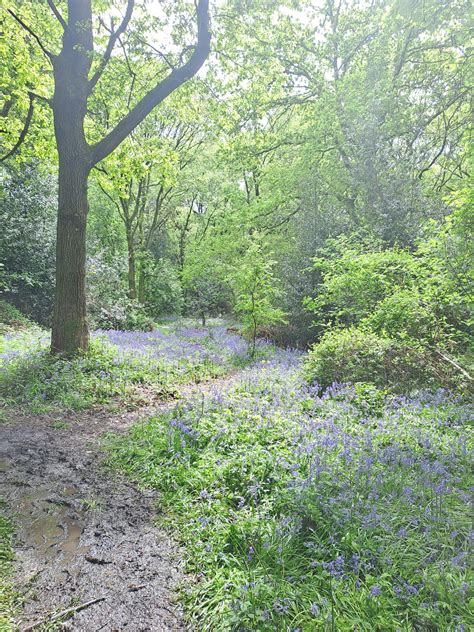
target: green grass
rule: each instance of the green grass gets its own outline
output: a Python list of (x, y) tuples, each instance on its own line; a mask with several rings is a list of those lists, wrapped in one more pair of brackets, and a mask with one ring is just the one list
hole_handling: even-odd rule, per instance
[(190, 572), (197, 578), (183, 596), (188, 615), (199, 630), (326, 631), (417, 631), (462, 632), (474, 624), (468, 590), (471, 574), (465, 563), (471, 526), (467, 505), (471, 481), (466, 439), (466, 406), (441, 395), (406, 401), (387, 398), (372, 388), (336, 389), (321, 400), (301, 383), (298, 369), (281, 370), (270, 363), (244, 373), (241, 384), (206, 401), (200, 399), (180, 405), (173, 411), (137, 425), (127, 436), (109, 438), (110, 464), (143, 485), (158, 488), (167, 513), (164, 523), (182, 543)]
[[(135, 332), (114, 332), (110, 341), (105, 334), (92, 338), (88, 352), (70, 360), (49, 354), (49, 334), (35, 326), (0, 336), (0, 398), (7, 407), (21, 406), (37, 413), (64, 409), (79, 410), (98, 405), (110, 405), (119, 408), (135, 408), (155, 398), (168, 398), (178, 396), (179, 386), (185, 383), (197, 382), (224, 375), (238, 365), (248, 362), (247, 358), (233, 357), (231, 348), (227, 355), (214, 339), (211, 329), (208, 336), (198, 338), (198, 344), (194, 338), (187, 338), (185, 328), (182, 335), (176, 335), (175, 328), (183, 325), (179, 322), (171, 325), (162, 338), (153, 339), (153, 333)], [(191, 350), (189, 356), (183, 355), (188, 346)]]
[(0, 299), (0, 335), (10, 332), (33, 327), (33, 323), (26, 318), (18, 309), (9, 303), (2, 299)]
[[(118, 355), (114, 347), (101, 340), (93, 340), (89, 352), (72, 360), (51, 356), (45, 347), (37, 345), (34, 351), (9, 361), (8, 367), (0, 376), (0, 395), (7, 406), (25, 406), (34, 412), (44, 412), (54, 409), (66, 409), (79, 410), (116, 401), (122, 406), (133, 407), (145, 401), (140, 389), (148, 389), (147, 398), (151, 395), (167, 398), (176, 394), (176, 384), (179, 380), (179, 374), (163, 363), (162, 370), (147, 367), (147, 363), (137, 358)], [(21, 345), (15, 338), (15, 345)]]
[[(0, 514), (0, 630), (3, 632), (9, 632), (15, 630), (14, 621), (17, 611), (17, 605), (18, 597), (14, 589), (12, 581), (12, 570), (13, 552), (12, 548), (13, 536), (13, 529), (11, 524), (5, 517)], [(2, 507), (0, 503), (0, 512)]]

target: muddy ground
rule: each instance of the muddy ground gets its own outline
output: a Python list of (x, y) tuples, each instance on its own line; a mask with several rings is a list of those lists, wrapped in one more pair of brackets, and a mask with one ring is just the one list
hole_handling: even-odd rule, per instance
[[(19, 413), (8, 415), (5, 423), (0, 424), (0, 494), (6, 501), (7, 510), (17, 530), (16, 563), (16, 587), (25, 599), (18, 629), (25, 632), (35, 622), (50, 620), (51, 615), (96, 599), (103, 599), (69, 616), (59, 628), (88, 632), (151, 631), (187, 630), (176, 596), (176, 588), (184, 578), (179, 551), (168, 535), (154, 526), (159, 507), (159, 500), (153, 491), (141, 492), (125, 480), (104, 469), (99, 437), (106, 432), (125, 430), (137, 420), (172, 404), (154, 405), (136, 412), (112, 415), (100, 410), (37, 416)], [(191, 389), (206, 391), (209, 385)]]

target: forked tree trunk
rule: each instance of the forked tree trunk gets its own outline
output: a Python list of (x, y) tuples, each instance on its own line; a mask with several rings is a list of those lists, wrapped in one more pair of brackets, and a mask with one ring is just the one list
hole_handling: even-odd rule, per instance
[(56, 294), (53, 318), (51, 352), (71, 356), (81, 351), (87, 351), (89, 339), (86, 317), (85, 270), (86, 264), (86, 231), (88, 204), (87, 183), (91, 168), (109, 155), (159, 103), (196, 73), (207, 58), (210, 49), (209, 0), (198, 0), (196, 7), (197, 27), (197, 41), (192, 54), (184, 64), (176, 68), (149, 90), (127, 114), (95, 145), (87, 144), (84, 128), (88, 100), (110, 58), (115, 44), (128, 25), (134, 8), (134, 0), (127, 0), (125, 15), (117, 29), (112, 31), (105, 51), (96, 66), (93, 75), (89, 76), (94, 56), (92, 0), (68, 0), (67, 23), (55, 6), (53, 11), (63, 27), (62, 49), (58, 55), (53, 54), (41, 45), (41, 39), (36, 38), (53, 65), (55, 91), (51, 103), (54, 115), (54, 128), (59, 160), (59, 192), (57, 233)]

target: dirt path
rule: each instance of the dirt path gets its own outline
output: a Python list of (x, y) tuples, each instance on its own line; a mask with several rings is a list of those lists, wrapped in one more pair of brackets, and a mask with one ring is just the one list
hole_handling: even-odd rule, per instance
[[(154, 631), (186, 630), (181, 611), (176, 602), (175, 587), (184, 578), (178, 549), (166, 534), (153, 526), (158, 507), (156, 493), (140, 492), (126, 481), (103, 470), (99, 438), (104, 432), (125, 430), (136, 420), (173, 404), (154, 405), (129, 414), (111, 415), (103, 411), (36, 416), (16, 414), (0, 426), (0, 493), (17, 528), (19, 543), (16, 551), (17, 587), (25, 598), (19, 631), (53, 613), (102, 597), (106, 598), (78, 612), (60, 628), (87, 632)], [(185, 396), (197, 391), (205, 393), (232, 378), (185, 389)]]

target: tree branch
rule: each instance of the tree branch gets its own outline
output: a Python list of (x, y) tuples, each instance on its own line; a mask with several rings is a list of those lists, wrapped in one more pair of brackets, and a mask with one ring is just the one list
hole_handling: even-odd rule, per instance
[(112, 31), (110, 35), (106, 50), (101, 60), (97, 69), (92, 77), (89, 81), (89, 91), (91, 92), (99, 80), (110, 58), (116, 42), (126, 29), (131, 18), (134, 8), (134, 0), (128, 0), (125, 15), (121, 23), (116, 31)]
[(209, 28), (209, 0), (199, 0), (196, 10), (197, 16), (197, 41), (192, 55), (186, 63), (173, 71), (146, 94), (124, 118), (117, 124), (115, 128), (100, 141), (92, 147), (92, 159), (94, 164), (102, 160), (114, 150), (143, 120), (150, 112), (170, 94), (198, 72), (209, 54), (211, 36)]
[(48, 4), (51, 9), (51, 10), (57, 19), (60, 23), (65, 31), (68, 27), (66, 22), (55, 5), (53, 0), (47, 0)]
[(14, 19), (19, 23), (22, 28), (26, 31), (35, 39), (43, 53), (47, 56), (50, 61), (54, 60), (54, 55), (50, 51), (46, 49), (39, 37), (31, 28), (24, 23), (22, 19), (15, 14), (11, 9), (6, 9)]
[(35, 95), (31, 92), (28, 93), (29, 99), (29, 106), (27, 114), (23, 128), (21, 132), (18, 140), (10, 151), (2, 157), (0, 158), (0, 162), (4, 161), (16, 153), (22, 144), (28, 132), (31, 121), (33, 116), (34, 110), (34, 103)]
[(7, 99), (4, 103), (2, 108), (0, 112), (0, 116), (3, 117), (7, 117), (10, 110), (13, 104), (13, 99)]

